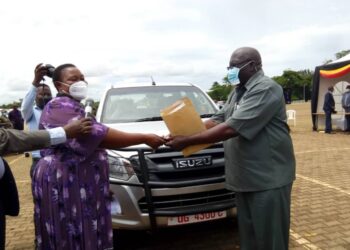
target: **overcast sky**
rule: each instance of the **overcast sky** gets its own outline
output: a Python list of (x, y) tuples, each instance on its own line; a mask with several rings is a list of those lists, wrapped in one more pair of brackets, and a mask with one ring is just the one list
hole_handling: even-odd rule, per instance
[[(243, 46), (253, 46), (261, 52), (265, 74), (272, 76), (281, 75), (285, 69), (299, 70), (304, 69), (313, 69), (328, 59), (334, 59), (334, 54), (342, 50), (350, 49), (350, 0), (321, 0), (315, 1), (295, 0), (291, 1), (271, 0), (211, 0), (165, 0), (161, 1), (145, 0), (113, 0), (109, 1), (69, 0), (13, 0), (0, 2), (0, 83), (1, 89), (0, 104), (11, 103), (23, 97), (32, 83), (34, 67), (41, 62), (57, 66), (64, 63), (73, 63), (84, 73), (89, 84), (89, 95), (98, 100), (104, 90), (110, 85), (125, 82), (151, 82), (150, 75), (157, 82), (191, 82), (208, 91), (214, 81), (220, 82), (227, 72), (228, 61), (234, 49)], [(53, 88), (52, 82), (48, 78), (46, 82)]]

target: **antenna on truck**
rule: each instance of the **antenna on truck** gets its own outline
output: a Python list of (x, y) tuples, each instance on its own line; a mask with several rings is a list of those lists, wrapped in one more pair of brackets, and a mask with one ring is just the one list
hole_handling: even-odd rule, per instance
[(155, 86), (156, 84), (152, 76), (150, 76), (152, 81), (152, 86)]

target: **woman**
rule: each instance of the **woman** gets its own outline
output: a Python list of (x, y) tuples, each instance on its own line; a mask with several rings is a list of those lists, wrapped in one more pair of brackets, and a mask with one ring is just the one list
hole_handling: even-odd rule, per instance
[[(40, 249), (112, 249), (112, 232), (108, 175), (109, 171), (106, 152), (100, 148), (115, 148), (144, 143), (155, 149), (165, 142), (162, 138), (152, 134), (126, 133), (110, 128), (94, 121), (91, 134), (82, 138), (69, 140), (65, 143), (42, 151), (43, 158), (39, 161), (34, 173), (32, 189), (35, 203), (34, 214), (36, 237), (36, 245)], [(87, 89), (87, 84), (82, 73), (73, 64), (65, 64), (56, 68), (52, 78), (58, 93), (57, 97), (46, 105), (41, 116), (40, 128), (48, 128), (57, 127), (84, 116), (85, 112), (79, 101), (86, 97)]]

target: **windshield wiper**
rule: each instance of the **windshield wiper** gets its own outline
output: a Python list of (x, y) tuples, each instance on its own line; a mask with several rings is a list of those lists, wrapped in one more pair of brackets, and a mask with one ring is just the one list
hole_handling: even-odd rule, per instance
[(136, 122), (151, 121), (161, 121), (162, 119), (162, 117), (158, 116), (153, 116), (155, 117), (151, 117), (141, 118), (134, 121)]
[(203, 114), (199, 116), (202, 118), (208, 118), (214, 115), (215, 114)]

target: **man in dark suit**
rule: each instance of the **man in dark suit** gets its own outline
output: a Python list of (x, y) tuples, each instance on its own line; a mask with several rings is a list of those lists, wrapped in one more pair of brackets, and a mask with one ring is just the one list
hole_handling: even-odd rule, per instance
[(6, 129), (0, 128), (0, 250), (5, 249), (5, 230), (6, 226), (5, 215), (17, 216), (19, 212), (19, 204), (16, 184), (10, 169), (6, 161), (1, 156), (7, 153), (28, 151), (48, 147), (51, 145), (57, 144), (65, 142), (67, 138), (73, 138), (90, 133), (92, 128), (92, 123), (90, 118), (86, 118), (84, 119), (78, 120), (66, 125), (67, 126), (46, 130), (41, 130), (30, 132), (26, 132), (13, 129)]
[(23, 130), (24, 128), (24, 121), (22, 117), (21, 113), (18, 109), (18, 105), (16, 103), (13, 107), (13, 109), (9, 112), (8, 117), (11, 122), (12, 122), (13, 126), (13, 128), (19, 130)]
[(333, 95), (333, 94), (334, 89), (333, 86), (329, 87), (328, 86), (328, 90), (326, 94), (325, 93), (323, 109), (325, 113), (325, 133), (327, 133), (331, 134), (332, 132), (332, 119), (331, 117), (332, 113), (336, 113), (335, 108), (335, 103)]

